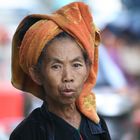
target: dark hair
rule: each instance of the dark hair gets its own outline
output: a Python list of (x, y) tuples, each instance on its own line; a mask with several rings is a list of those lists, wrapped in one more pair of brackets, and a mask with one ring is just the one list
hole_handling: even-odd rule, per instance
[[(60, 33), (47, 43), (45, 47), (44, 47), (38, 60), (38, 62), (36, 66), (35, 66), (37, 70), (39, 70), (40, 71), (43, 60), (43, 58), (44, 58), (46, 54), (46, 50), (47, 46), (49, 46), (53, 41), (62, 39), (63, 38), (67, 38), (73, 40), (71, 41), (75, 40), (72, 36), (65, 32), (62, 32)], [(80, 47), (82, 51), (83, 55), (86, 65), (90, 66), (91, 64), (91, 62), (85, 49)]]

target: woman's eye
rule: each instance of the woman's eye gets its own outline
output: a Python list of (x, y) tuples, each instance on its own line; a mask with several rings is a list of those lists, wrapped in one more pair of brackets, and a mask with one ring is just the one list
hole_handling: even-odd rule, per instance
[(55, 65), (51, 66), (52, 69), (57, 70), (61, 68), (61, 65)]
[(83, 65), (79, 63), (75, 63), (74, 65), (73, 63), (73, 67), (78, 68), (82, 67)]

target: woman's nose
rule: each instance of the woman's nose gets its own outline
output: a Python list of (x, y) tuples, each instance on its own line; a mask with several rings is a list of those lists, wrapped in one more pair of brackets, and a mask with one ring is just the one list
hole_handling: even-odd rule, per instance
[(65, 82), (74, 82), (74, 79), (72, 70), (68, 67), (64, 69), (63, 72), (62, 81)]

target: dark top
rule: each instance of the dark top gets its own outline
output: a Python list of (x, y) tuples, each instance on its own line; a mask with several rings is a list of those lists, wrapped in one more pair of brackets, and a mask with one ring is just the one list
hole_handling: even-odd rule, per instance
[(96, 124), (88, 119), (88, 118), (82, 115), (82, 118), (79, 130), (75, 128), (69, 124), (64, 120), (56, 115), (47, 111), (47, 110), (44, 103), (41, 108), (38, 108), (33, 111), (27, 118), (22, 121), (12, 133), (10, 137), (10, 140), (110, 140), (110, 135), (109, 135), (107, 127), (104, 120), (101, 117), (100, 119), (100, 123), (98, 124)]

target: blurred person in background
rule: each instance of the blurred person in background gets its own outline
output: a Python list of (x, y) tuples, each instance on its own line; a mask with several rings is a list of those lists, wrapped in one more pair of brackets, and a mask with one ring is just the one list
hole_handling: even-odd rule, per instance
[[(126, 78), (122, 68), (120, 59), (120, 55), (118, 51), (120, 47), (121, 47), (119, 43), (123, 42), (124, 39), (120, 36), (121, 32), (119, 28), (115, 27), (116, 26), (110, 23), (109, 23), (102, 29), (101, 34), (101, 38), (102, 46), (100, 47), (101, 51), (99, 52), (103, 54), (101, 55), (100, 56), (100, 63), (102, 72), (99, 72), (99, 79), (101, 74), (106, 78), (106, 84), (107, 82), (110, 86), (111, 87), (118, 92), (123, 94), (127, 94), (128, 90), (128, 83), (127, 78)], [(116, 25), (118, 24), (116, 23), (115, 23)], [(100, 82), (102, 80), (101, 78)]]
[(127, 88), (128, 84), (127, 86), (127, 81), (122, 71), (119, 67), (112, 59), (106, 47), (102, 44), (101, 46), (100, 44), (99, 51), (99, 70), (98, 75), (97, 82), (95, 87), (98, 89), (98, 88), (102, 88), (107, 90), (107, 89), (116, 93), (118, 93), (122, 95), (128, 94), (127, 93), (128, 88), (127, 90)]
[(110, 136), (105, 122), (102, 117), (98, 116), (96, 109), (95, 96), (91, 91), (96, 82), (96, 78), (98, 69), (98, 47), (100, 40), (100, 35), (98, 30), (94, 24), (88, 6), (81, 2), (76, 2), (65, 6), (55, 12), (51, 15), (42, 15), (38, 14), (30, 15), (23, 19), (23, 20), (18, 27), (13, 38), (12, 51), (12, 85), (18, 89), (31, 93), (44, 101), (43, 105), (39, 108), (35, 109), (28, 117), (24, 119), (12, 133), (9, 140), (67, 140), (90, 140), (110, 140)]
[[(139, 83), (136, 77), (139, 75), (140, 68), (139, 59), (140, 50), (139, 49), (139, 34), (136, 33), (133, 29), (133, 27), (131, 23), (132, 21), (126, 25), (119, 25), (119, 24), (116, 19), (116, 23), (111, 23), (106, 26), (102, 32), (102, 42), (106, 48), (111, 58), (121, 70), (124, 76), (127, 81), (127, 84), (130, 88), (133, 87)], [(138, 28), (137, 30), (139, 30)]]
[[(115, 63), (118, 66), (127, 82), (127, 92), (126, 96), (130, 99), (133, 104), (133, 110), (131, 115), (132, 120), (131, 118), (132, 123), (134, 122), (137, 127), (138, 125), (138, 130), (140, 127), (140, 118), (138, 114), (139, 114), (140, 110), (140, 85), (140, 62), (139, 64), (140, 56), (140, 28), (139, 24), (140, 18), (138, 10), (136, 13), (136, 11), (134, 12), (128, 12), (124, 14), (126, 15), (121, 14), (121, 18), (120, 20), (120, 16), (113, 22), (108, 24), (103, 30), (102, 33), (102, 42), (106, 48), (111, 58)], [(135, 127), (133, 123), (133, 127)]]
[[(110, 24), (105, 26), (101, 33), (101, 43), (99, 51), (99, 70), (97, 82), (96, 86), (97, 100), (99, 104), (97, 104), (97, 109), (99, 114), (103, 115), (108, 125), (111, 135), (112, 140), (116, 140), (121, 139), (119, 140), (127, 139), (132, 140), (134, 139), (133, 132), (133, 127), (129, 127), (132, 126), (132, 122), (130, 118), (133, 105), (129, 95), (128, 93), (129, 89), (129, 87), (127, 79), (122, 68), (119, 64), (118, 57), (120, 54), (117, 53), (118, 49), (116, 45), (116, 44), (119, 39), (118, 35), (115, 34), (120, 31), (117, 28), (115, 33), (113, 31), (116, 29), (110, 31)], [(104, 108), (109, 108), (108, 112), (103, 112)]]

